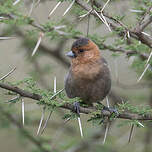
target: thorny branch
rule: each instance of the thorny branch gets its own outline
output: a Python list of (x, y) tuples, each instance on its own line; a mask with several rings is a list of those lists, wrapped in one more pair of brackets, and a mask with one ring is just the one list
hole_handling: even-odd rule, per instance
[[(42, 99), (42, 96), (38, 95), (40, 94), (35, 94), (24, 90), (17, 87), (2, 83), (0, 83), (0, 88), (2, 88), (8, 90), (9, 90), (18, 94), (23, 97), (32, 98), (30, 99), (38, 100), (38, 101)], [(119, 118), (123, 119), (138, 120), (152, 120), (152, 116), (150, 115), (141, 116), (141, 115), (129, 113), (124, 113), (120, 114), (116, 117)], [(88, 114), (93, 112), (97, 109), (93, 108), (95, 107), (89, 108), (80, 107), (80, 113)], [(71, 104), (65, 104), (60, 107), (61, 108), (62, 108), (74, 111), (74, 106)], [(102, 115), (105, 116), (109, 117), (112, 114), (106, 111), (102, 111)]]
[[(109, 24), (112, 28), (114, 30), (118, 30), (116, 29), (120, 26), (124, 28), (126, 30), (122, 32), (125, 34), (128, 30), (129, 32), (131, 37), (136, 39), (140, 41), (144, 44), (151, 48), (152, 48), (152, 42), (151, 38), (150, 38), (146, 35), (141, 32), (142, 30), (152, 22), (152, 17), (148, 17), (150, 18), (148, 19), (140, 25), (140, 30), (139, 27), (137, 27), (133, 30), (130, 29), (125, 25), (121, 22), (117, 20), (111, 16), (104, 12), (103, 11), (103, 15), (107, 17), (110, 21), (114, 21), (109, 23)], [(92, 10), (90, 9), (92, 8), (88, 5), (84, 3), (80, 0), (76, 0), (76, 3), (85, 10), (88, 11)], [(91, 13), (90, 11), (90, 14), (96, 17), (98, 17), (96, 13), (92, 11)], [(99, 6), (101, 5), (95, 5), (100, 8)], [(117, 25), (113, 23), (113, 22), (117, 23)]]

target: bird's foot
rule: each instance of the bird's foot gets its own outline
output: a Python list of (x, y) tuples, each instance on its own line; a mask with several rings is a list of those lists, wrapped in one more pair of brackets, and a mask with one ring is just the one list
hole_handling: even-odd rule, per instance
[(78, 116), (79, 118), (80, 116), (80, 103), (78, 102), (74, 102), (73, 106), (74, 104), (74, 113), (75, 111)]
[(104, 106), (103, 109), (103, 110), (108, 111), (112, 114), (115, 114), (117, 117), (119, 115), (118, 110), (116, 108), (108, 107)]

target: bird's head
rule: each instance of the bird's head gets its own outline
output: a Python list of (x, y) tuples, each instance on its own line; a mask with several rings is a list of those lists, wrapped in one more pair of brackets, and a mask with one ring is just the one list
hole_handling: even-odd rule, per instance
[(67, 56), (71, 58), (72, 60), (72, 64), (78, 64), (90, 62), (97, 59), (98, 58), (100, 58), (100, 54), (99, 49), (95, 43), (90, 40), (86, 38), (81, 38), (77, 40), (72, 44), (72, 46), (71, 51), (67, 53)]

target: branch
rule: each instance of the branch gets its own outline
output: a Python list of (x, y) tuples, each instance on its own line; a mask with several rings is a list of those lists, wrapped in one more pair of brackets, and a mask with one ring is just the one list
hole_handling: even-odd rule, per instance
[[(17, 87), (2, 83), (0, 83), (0, 87), (7, 90), (14, 92), (22, 96), (23, 97), (25, 97), (40, 101), (42, 98), (43, 97), (38, 94), (35, 94), (24, 90)], [(141, 115), (129, 113), (122, 113), (124, 114), (120, 114), (116, 117), (119, 118), (123, 119), (138, 120), (152, 120), (152, 116), (150, 115), (141, 116)], [(88, 114), (94, 112), (96, 110), (98, 110), (94, 108), (96, 107), (88, 108), (80, 107), (80, 113)], [(73, 109), (75, 109), (73, 105), (71, 104), (65, 103), (67, 104), (65, 104), (59, 107), (62, 108), (67, 109), (73, 111), (75, 110)], [(102, 111), (102, 116), (110, 117), (111, 115), (112, 114), (107, 111)]]
[[(151, 48), (152, 48), (152, 42), (151, 38), (146, 35), (145, 35), (139, 31), (135, 30), (130, 30), (128, 27), (118, 20), (117, 20), (111, 16), (109, 15), (105, 12), (102, 14), (104, 15), (112, 21), (113, 21), (119, 25), (116, 25), (113, 23), (112, 22), (108, 24), (112, 27), (112, 29), (116, 31), (119, 26), (123, 27), (125, 30), (123, 32), (123, 37), (124, 35), (127, 31), (129, 32), (131, 37), (140, 41), (144, 44)], [(88, 5), (87, 5), (80, 0), (76, 0), (76, 3), (85, 10), (88, 11), (92, 10), (90, 9), (92, 8)], [(97, 14), (92, 11), (90, 14), (98, 18)], [(146, 24), (142, 27), (145, 28), (145, 25), (148, 25), (149, 25), (149, 23), (152, 21), (147, 21), (148, 24)], [(152, 18), (148, 19), (151, 20), (151, 19)]]

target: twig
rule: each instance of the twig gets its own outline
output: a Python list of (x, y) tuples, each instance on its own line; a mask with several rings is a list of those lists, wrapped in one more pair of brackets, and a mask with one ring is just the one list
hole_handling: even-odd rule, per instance
[(7, 74), (0, 78), (0, 81), (5, 79), (6, 78), (16, 70), (16, 67), (14, 68), (9, 72)]

